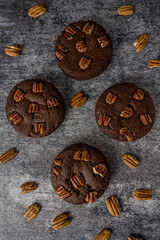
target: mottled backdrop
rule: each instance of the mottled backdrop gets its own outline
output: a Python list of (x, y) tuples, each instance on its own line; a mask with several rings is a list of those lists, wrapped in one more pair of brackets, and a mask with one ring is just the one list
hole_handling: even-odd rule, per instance
[[(146, 240), (160, 240), (160, 138), (160, 73), (159, 69), (147, 69), (147, 59), (160, 59), (159, 51), (160, 47), (160, 17), (159, 13), (160, 5), (160, 0), (121, 0), (66, 0), (49, 0), (44, 3), (47, 9), (47, 13), (35, 19), (31, 19), (28, 15), (28, 9), (38, 1), (20, 0), (0, 0), (0, 60), (1, 64), (0, 71), (0, 131), (1, 137), (0, 154), (15, 146), (19, 151), (18, 157), (5, 165), (0, 165), (0, 240), (92, 240), (104, 227), (112, 230), (111, 240), (126, 240), (131, 232), (139, 234)], [(59, 200), (51, 186), (50, 179), (50, 170), (53, 159), (62, 149), (69, 145), (78, 142), (83, 142), (99, 148), (107, 157), (111, 165), (112, 175), (110, 186), (101, 199), (91, 205), (74, 206)], [(111, 140), (100, 131), (95, 121), (94, 112), (96, 102), (101, 93), (113, 84), (124, 81), (135, 83), (149, 92), (153, 98), (156, 109), (156, 117), (154, 126), (150, 133), (144, 138), (131, 143), (124, 143)], [(6, 120), (5, 107), (7, 95), (14, 85), (27, 78), (36, 78), (45, 79), (54, 84), (60, 91), (65, 99), (66, 107), (66, 115), (65, 120), (59, 129), (53, 134), (47, 137), (40, 139), (25, 138), (14, 131)], [(114, 51), (111, 63), (105, 72), (96, 79), (84, 82), (75, 81), (64, 75), (62, 71), (58, 68), (54, 54), (54, 46), (56, 38), (60, 32), (67, 24), (82, 19), (89, 19), (94, 20), (103, 25), (113, 40)], [(117, 219), (110, 215), (105, 206), (105, 199), (113, 194), (117, 195), (122, 207), (122, 214)], [(56, 232), (52, 227), (53, 218), (63, 212), (68, 212), (73, 219), (71, 225)], [(77, 110), (70, 107), (70, 101), (74, 94), (82, 90), (88, 96), (88, 100), (84, 106)], [(153, 190), (153, 200), (140, 202), (133, 198), (133, 191), (137, 188), (148, 188)], [(32, 222), (28, 222), (23, 216), (25, 209), (34, 202), (38, 202), (41, 206), (41, 212)], [(136, 171), (130, 169), (122, 162), (121, 157), (126, 151), (133, 154), (139, 159), (140, 164)], [(147, 46), (142, 53), (137, 54), (133, 46), (134, 40), (142, 33), (148, 34), (150, 38)], [(38, 189), (32, 193), (24, 195), (20, 193), (19, 186), (26, 181), (37, 181)], [(7, 45), (20, 45), (23, 53), (15, 59), (5, 55), (4, 50)], [(117, 8), (125, 4), (134, 5), (134, 14), (129, 17), (122, 17), (117, 15)]]

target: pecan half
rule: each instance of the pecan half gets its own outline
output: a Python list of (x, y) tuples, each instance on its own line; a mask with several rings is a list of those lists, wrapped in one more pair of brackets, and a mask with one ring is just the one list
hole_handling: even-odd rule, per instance
[(0, 163), (3, 163), (4, 164), (8, 162), (14, 158), (14, 156), (15, 158), (18, 153), (15, 148), (13, 148), (11, 149), (0, 156)]
[(160, 60), (156, 60), (150, 59), (152, 60), (148, 60), (147, 64), (148, 62), (148, 68), (159, 67), (160, 67)]
[(130, 132), (127, 136), (126, 134), (126, 138), (128, 141), (132, 141), (133, 139), (133, 134)]
[(123, 162), (128, 166), (133, 169), (136, 169), (139, 163), (139, 162), (136, 158), (129, 154), (124, 154), (122, 157)]
[(35, 18), (45, 13), (46, 11), (46, 9), (43, 5), (43, 3), (39, 3), (35, 5), (29, 9), (28, 13), (30, 17)]
[(12, 121), (13, 124), (15, 125), (19, 125), (23, 120), (23, 118), (16, 112), (14, 112), (10, 115), (9, 120)]
[(129, 118), (133, 115), (133, 111), (131, 107), (126, 107), (125, 110), (122, 111), (120, 115), (120, 116), (125, 118)]
[(84, 26), (82, 30), (82, 32), (85, 32), (87, 34), (92, 34), (94, 30), (94, 24), (93, 24), (89, 22), (87, 22)]
[(90, 161), (90, 155), (88, 151), (89, 150), (85, 150), (83, 151), (82, 152), (82, 156), (81, 160), (84, 161)]
[(133, 236), (129, 235), (131, 236), (127, 239), (130, 240), (144, 240), (141, 238), (137, 238)]
[(73, 26), (69, 26), (65, 28), (65, 37), (68, 39), (66, 40), (71, 40), (77, 33), (78, 30)]
[(32, 90), (34, 93), (44, 92), (44, 88), (43, 83), (33, 83)]
[(54, 162), (54, 164), (61, 167), (62, 165), (62, 160), (58, 159), (55, 159)]
[(105, 201), (107, 207), (109, 211), (113, 216), (118, 217), (121, 213), (121, 209), (118, 201), (116, 197), (114, 196), (113, 196)]
[(56, 192), (59, 196), (60, 199), (65, 199), (71, 195), (68, 191), (67, 192), (61, 184), (56, 190)]
[(20, 191), (21, 189), (23, 194), (31, 192), (35, 190), (36, 188), (37, 190), (37, 186), (36, 183), (32, 182), (26, 182), (28, 183), (24, 183), (24, 184), (20, 186)]
[(98, 43), (100, 44), (102, 48), (106, 47), (107, 45), (108, 47), (109, 41), (107, 38), (107, 36), (102, 36), (98, 38), (97, 39)]
[(106, 103), (108, 103), (110, 105), (114, 104), (116, 102), (117, 98), (118, 97), (110, 92), (108, 92), (106, 98)]
[(46, 128), (46, 124), (44, 123), (34, 123), (34, 132), (38, 134), (38, 133), (42, 135), (44, 134)]
[(133, 98), (135, 98), (137, 100), (143, 100), (144, 98), (144, 93), (142, 89), (136, 89), (138, 90), (134, 93)]
[(138, 200), (150, 200), (152, 197), (151, 198), (152, 192), (151, 190), (143, 189), (138, 189), (134, 191), (134, 198)]
[(98, 196), (98, 192), (96, 191), (91, 191), (93, 192), (88, 192), (85, 198), (85, 201), (91, 204), (96, 201)]
[(128, 135), (129, 131), (127, 127), (122, 128), (120, 130), (120, 134), (123, 135)]
[(18, 88), (14, 94), (14, 97), (13, 97), (15, 101), (15, 102), (19, 102), (23, 100), (24, 98), (24, 93), (19, 89)]
[(60, 60), (62, 60), (65, 56), (68, 51), (68, 49), (64, 46), (60, 45), (58, 48), (58, 49), (55, 53), (57, 58)]
[(71, 101), (71, 106), (75, 108), (79, 108), (80, 107), (87, 101), (87, 97), (85, 96), (84, 95), (82, 92), (80, 92), (75, 95), (74, 96)]
[(107, 168), (105, 164), (104, 163), (101, 163), (97, 164), (97, 165), (93, 167), (93, 172), (96, 174), (101, 175), (99, 176), (104, 177), (105, 176), (107, 172)]
[(59, 105), (58, 99), (55, 97), (49, 97), (47, 100), (47, 104), (48, 108), (51, 108), (56, 106)]
[(75, 152), (73, 159), (76, 160), (81, 160), (81, 150), (79, 150)]
[(63, 228), (70, 224), (71, 220), (69, 218), (68, 214), (62, 214), (58, 216), (53, 220), (53, 224), (52, 227), (56, 230), (62, 229)]
[(98, 124), (101, 126), (104, 125), (102, 126), (107, 127), (111, 120), (111, 117), (109, 116), (104, 115), (100, 115), (98, 120)]
[(56, 166), (52, 168), (52, 169), (56, 176), (58, 176), (59, 175), (61, 171), (61, 167), (60, 166)]
[(79, 64), (80, 68), (84, 70), (88, 69), (91, 63), (91, 60), (85, 57), (82, 57), (79, 62)]
[(40, 210), (40, 206), (36, 203), (33, 204), (28, 208), (24, 214), (24, 218), (25, 216), (29, 222), (30, 221), (36, 217)]
[(135, 41), (134, 44), (133, 44), (136, 49), (136, 52), (139, 52), (143, 50), (147, 44), (149, 39), (148, 35), (144, 34), (140, 35)]
[(82, 53), (86, 52), (87, 48), (83, 40), (82, 40), (76, 43), (76, 49), (81, 53)]
[(38, 103), (30, 103), (28, 110), (28, 113), (38, 113), (39, 111), (39, 107)]
[(122, 16), (129, 16), (133, 14), (133, 7), (129, 5), (124, 5), (126, 6), (120, 6), (122, 7), (118, 8), (117, 13)]
[(75, 189), (79, 190), (79, 188), (83, 187), (85, 185), (85, 181), (81, 173), (77, 173), (76, 175), (70, 178), (70, 180), (72, 184)]
[(150, 115), (151, 114), (146, 113), (148, 114), (144, 114), (140, 115), (140, 119), (141, 121), (144, 125), (148, 125), (148, 124), (152, 123), (152, 119)]
[(97, 235), (98, 236), (94, 239), (97, 240), (108, 240), (111, 234), (111, 231), (108, 229), (106, 229), (102, 231)]
[(7, 46), (5, 49), (5, 53), (8, 55), (12, 57), (16, 57), (19, 56), (19, 55), (21, 51), (20, 47), (16, 46), (14, 46), (10, 45), (12, 46)]

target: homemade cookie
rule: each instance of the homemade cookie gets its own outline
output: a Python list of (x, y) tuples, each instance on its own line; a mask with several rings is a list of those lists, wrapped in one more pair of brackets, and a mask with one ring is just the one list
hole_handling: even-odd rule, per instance
[(153, 125), (155, 116), (155, 112), (154, 105), (153, 101), (151, 97), (146, 91), (141, 88), (138, 88), (135, 84), (131, 83), (121, 83), (113, 86), (103, 92), (98, 101), (96, 105), (95, 114), (96, 120), (98, 125), (103, 132), (111, 138), (121, 141), (132, 141), (140, 138), (146, 135), (151, 129)]
[(92, 21), (79, 21), (73, 23), (65, 28), (57, 39), (55, 47), (55, 53), (57, 60), (59, 66), (64, 73), (70, 77), (79, 80), (86, 80), (94, 78), (101, 74), (105, 70), (109, 63), (112, 55), (113, 48), (111, 39), (109, 35), (102, 26)]
[(86, 144), (74, 144), (64, 149), (55, 159), (52, 166), (51, 171), (51, 182), (53, 187), (58, 195), (60, 199), (63, 199), (68, 202), (74, 204), (92, 203), (102, 196), (102, 195), (107, 188), (110, 180), (110, 167), (108, 162), (106, 158), (99, 150), (94, 147), (90, 146)]
[(31, 80), (26, 80), (19, 83), (15, 86), (13, 88), (10, 92), (7, 99), (6, 110), (6, 114), (9, 121), (12, 126), (16, 131), (25, 136), (29, 137), (33, 137), (37, 138), (46, 136), (50, 134), (56, 130), (60, 125), (64, 119), (65, 113), (65, 106), (64, 101), (60, 93), (57, 88), (56, 88), (50, 83), (43, 80), (33, 79), (29, 79)]

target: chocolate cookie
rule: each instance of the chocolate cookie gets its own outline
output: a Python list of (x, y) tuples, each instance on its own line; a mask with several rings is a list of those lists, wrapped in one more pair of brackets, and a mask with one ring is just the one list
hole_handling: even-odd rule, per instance
[(154, 104), (150, 95), (146, 91), (141, 88), (138, 88), (135, 84), (131, 83), (121, 83), (113, 86), (103, 92), (98, 101), (96, 107), (95, 111), (95, 115), (97, 123), (102, 131), (111, 138), (121, 141), (133, 141), (142, 137), (146, 135), (150, 131), (152, 127), (154, 122), (155, 114)]
[(92, 21), (79, 21), (73, 23), (65, 28), (57, 39), (55, 49), (55, 53), (59, 66), (64, 73), (70, 77), (79, 80), (86, 80), (94, 78), (101, 74), (105, 70), (109, 63), (112, 55), (113, 48), (111, 39), (109, 35), (102, 26)]
[(75, 144), (68, 147), (61, 152), (55, 159), (52, 166), (51, 171), (51, 179), (52, 185), (58, 195), (60, 199), (63, 199), (68, 202), (74, 204), (92, 203), (102, 196), (102, 195), (107, 188), (110, 180), (110, 167), (108, 162), (105, 156), (97, 149), (93, 147), (86, 144)]
[(31, 80), (26, 80), (21, 82), (15, 86), (13, 88), (10, 92), (7, 99), (6, 110), (6, 114), (9, 121), (13, 128), (19, 133), (28, 137), (33, 137), (37, 138), (46, 136), (50, 134), (56, 130), (60, 125), (64, 119), (65, 111), (65, 106), (64, 101), (59, 91), (53, 85), (48, 82), (41, 80), (33, 79), (29, 79)]

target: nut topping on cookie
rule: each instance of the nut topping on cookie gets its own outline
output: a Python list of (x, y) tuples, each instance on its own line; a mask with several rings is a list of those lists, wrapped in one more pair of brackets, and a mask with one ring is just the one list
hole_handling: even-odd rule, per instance
[(14, 97), (15, 102), (19, 102), (23, 100), (24, 98), (24, 93), (19, 89), (17, 89), (15, 93), (13, 99)]
[(52, 169), (56, 176), (58, 176), (59, 175), (61, 171), (61, 167), (57, 166), (53, 167)]
[(61, 184), (56, 190), (56, 192), (59, 196), (60, 199), (65, 199), (71, 195), (68, 191), (67, 192)]
[(28, 113), (38, 113), (39, 111), (39, 107), (38, 103), (30, 103), (28, 110)]
[(77, 33), (78, 30), (73, 26), (69, 26), (65, 28), (65, 37), (68, 39), (66, 40), (71, 40)]
[(32, 90), (34, 93), (44, 92), (44, 88), (43, 83), (33, 83)]
[(88, 69), (91, 63), (91, 60), (85, 57), (82, 57), (79, 62), (79, 64), (80, 68), (84, 70)]
[(87, 34), (92, 34), (94, 30), (94, 24), (87, 22), (84, 26), (82, 30), (82, 32), (85, 32)]
[(129, 118), (133, 115), (133, 111), (131, 107), (126, 107), (125, 110), (122, 111), (120, 115), (120, 116), (125, 118)]
[(72, 184), (75, 189), (79, 190), (79, 188), (84, 186), (85, 185), (85, 181), (81, 173), (77, 173), (76, 175), (70, 178), (70, 180)]
[(44, 123), (34, 123), (34, 129), (35, 133), (37, 133), (38, 135), (38, 133), (42, 135), (44, 134), (46, 128), (46, 124)]
[(99, 118), (98, 123), (100, 126), (104, 125), (102, 126), (107, 127), (111, 120), (111, 117), (104, 115), (100, 115)]
[(85, 198), (85, 201), (92, 204), (94, 202), (97, 200), (98, 195), (97, 191), (91, 191), (93, 192), (88, 192)]
[(103, 36), (98, 38), (97, 39), (98, 43), (100, 44), (102, 48), (106, 47), (107, 45), (108, 47), (109, 41), (107, 38), (107, 36)]
[(143, 100), (144, 98), (144, 93), (142, 89), (139, 89), (134, 93), (133, 98), (135, 98), (137, 100)]
[(151, 114), (146, 113), (148, 114), (144, 114), (140, 115), (140, 119), (141, 121), (144, 125), (148, 125), (148, 124), (152, 123), (152, 119), (150, 115)]
[(61, 167), (62, 165), (62, 160), (58, 159), (55, 159), (54, 162), (54, 164)]
[(125, 128), (120, 129), (120, 134), (122, 135), (126, 135), (130, 132), (129, 131), (127, 127), (123, 127)]
[(85, 150), (83, 151), (82, 152), (82, 159), (80, 160), (85, 161), (90, 161), (90, 155), (88, 151), (89, 150)]
[(76, 49), (81, 53), (82, 53), (86, 52), (87, 48), (83, 40), (82, 40), (76, 43)]
[(65, 56), (68, 51), (69, 50), (65, 47), (61, 45), (58, 47), (58, 51), (55, 52), (56, 56), (59, 60), (62, 60)]
[(126, 138), (128, 141), (132, 141), (133, 139), (133, 134), (130, 132), (126, 137)]
[(19, 125), (23, 120), (23, 118), (16, 112), (14, 112), (10, 115), (9, 120), (13, 122), (14, 125)]
[(47, 104), (48, 108), (51, 108), (57, 106), (59, 103), (56, 97), (49, 97), (47, 100)]
[(106, 165), (102, 163), (101, 163), (97, 164), (97, 165), (93, 167), (93, 172), (96, 174), (101, 175), (99, 176), (104, 177), (106, 175), (107, 171)]
[(118, 97), (110, 92), (108, 92), (106, 98), (106, 103), (108, 103), (110, 105), (114, 104), (116, 102), (117, 98)]

